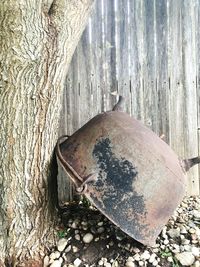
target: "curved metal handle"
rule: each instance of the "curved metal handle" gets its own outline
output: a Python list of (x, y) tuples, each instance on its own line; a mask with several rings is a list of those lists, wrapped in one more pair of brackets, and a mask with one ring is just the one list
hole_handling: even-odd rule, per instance
[(90, 174), (86, 177), (82, 178), (74, 169), (63, 157), (60, 150), (60, 140), (66, 137), (68, 138), (70, 136), (66, 135), (62, 135), (64, 136), (59, 137), (56, 145), (56, 157), (60, 164), (63, 168), (67, 175), (68, 175), (75, 185), (77, 193), (81, 194), (85, 192), (87, 187), (86, 186), (87, 183), (96, 179), (96, 174)]

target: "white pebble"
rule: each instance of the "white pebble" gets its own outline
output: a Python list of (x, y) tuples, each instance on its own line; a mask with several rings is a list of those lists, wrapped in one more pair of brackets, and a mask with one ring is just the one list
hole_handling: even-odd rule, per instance
[(153, 266), (157, 266), (158, 265), (158, 261), (156, 260), (154, 260), (152, 264)]
[(191, 246), (189, 245), (184, 245), (184, 250), (187, 251), (191, 251)]
[(134, 261), (134, 258), (130, 256), (129, 256), (127, 260), (128, 261)]
[(192, 215), (198, 220), (200, 220), (200, 211), (196, 210), (193, 210)]
[(173, 259), (170, 255), (167, 259), (168, 262), (173, 262)]
[(90, 233), (86, 233), (83, 237), (83, 242), (86, 243), (90, 243), (93, 239), (93, 235)]
[(55, 260), (50, 266), (51, 267), (61, 267), (61, 263), (62, 264), (59, 260)]
[(74, 253), (78, 252), (78, 248), (75, 246), (73, 246), (72, 249)]
[(45, 256), (43, 260), (43, 267), (47, 267), (49, 264), (49, 257), (47, 256)]
[(107, 262), (103, 265), (106, 267), (112, 267), (110, 263)]
[(128, 267), (136, 267), (136, 264), (135, 263), (131, 261), (127, 261), (125, 266)]
[(171, 238), (175, 238), (180, 236), (180, 228), (175, 228), (177, 229), (171, 229), (167, 232), (168, 234)]
[(199, 257), (200, 255), (200, 248), (194, 247), (193, 246), (191, 250), (192, 254), (196, 257)]
[(153, 263), (156, 257), (156, 254), (154, 253), (150, 256), (149, 261), (149, 263)]
[(71, 226), (71, 228), (76, 229), (77, 227), (77, 226), (76, 222), (73, 222)]
[(147, 260), (150, 258), (150, 254), (149, 251), (145, 250), (142, 254), (141, 257), (142, 259)]
[(78, 267), (81, 263), (82, 262), (78, 257), (75, 261), (74, 259), (74, 266)]
[(70, 245), (66, 247), (65, 252), (67, 253), (71, 250), (72, 246)]
[(140, 251), (140, 249), (136, 247), (134, 247), (133, 250), (134, 253), (139, 253)]
[(140, 261), (141, 257), (139, 254), (135, 254), (134, 257), (134, 258), (136, 261)]
[(180, 242), (184, 245), (186, 245), (190, 244), (190, 240), (186, 239), (184, 239)]
[(200, 261), (196, 261), (194, 264), (194, 267), (200, 267)]
[(190, 266), (194, 263), (195, 259), (194, 255), (190, 252), (182, 252), (184, 253), (179, 253), (174, 256), (179, 260), (179, 261), (182, 265), (186, 266)]
[(195, 234), (196, 230), (194, 228), (190, 228), (189, 231), (189, 233), (194, 234)]
[(104, 263), (102, 260), (99, 260), (98, 265), (102, 266)]
[(54, 252), (52, 252), (49, 257), (50, 257), (50, 260), (58, 259), (60, 256), (60, 252), (56, 251)]
[(139, 266), (144, 266), (144, 262), (143, 261), (139, 261)]
[(114, 262), (113, 260), (112, 267), (119, 267), (119, 264), (117, 260), (115, 260)]
[(76, 234), (75, 237), (76, 240), (80, 241), (80, 239), (81, 239), (79, 234)]
[(165, 239), (163, 243), (165, 244), (163, 245), (165, 245), (169, 244), (169, 240), (167, 239)]
[(64, 238), (61, 238), (58, 242), (57, 247), (58, 251), (62, 252), (65, 248), (68, 243), (68, 240)]

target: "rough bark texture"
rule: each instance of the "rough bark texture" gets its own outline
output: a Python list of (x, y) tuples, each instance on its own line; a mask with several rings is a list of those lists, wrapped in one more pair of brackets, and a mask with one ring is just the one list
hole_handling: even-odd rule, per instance
[[(52, 210), (52, 199), (50, 187), (54, 184), (56, 177), (50, 178), (50, 164), (57, 137), (58, 120), (61, 101), (61, 91), (64, 85), (64, 81), (71, 58), (87, 20), (93, 0), (22, 0), (18, 1), (12, 0), (0, 0), (0, 56), (1, 60), (0, 67), (0, 116), (1, 120), (0, 143), (0, 266), (15, 266), (29, 258), (40, 259), (45, 248), (53, 243), (53, 228), (55, 221)], [(25, 262), (23, 266), (32, 266)]]

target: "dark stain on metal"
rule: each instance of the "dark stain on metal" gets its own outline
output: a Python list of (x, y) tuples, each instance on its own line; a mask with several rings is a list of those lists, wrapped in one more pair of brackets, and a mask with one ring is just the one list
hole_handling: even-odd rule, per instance
[[(105, 186), (103, 203), (106, 207), (110, 214), (112, 214), (114, 209), (120, 206), (124, 209), (119, 211), (124, 215), (119, 217), (119, 223), (123, 225), (123, 220), (127, 220), (131, 221), (134, 217), (134, 224), (131, 224), (138, 236), (141, 236), (145, 226), (143, 228), (138, 222), (138, 215), (142, 215), (145, 216), (146, 212), (144, 200), (143, 196), (138, 194), (134, 187), (134, 181), (136, 180), (138, 172), (135, 166), (133, 166), (131, 162), (126, 159), (122, 157), (118, 158), (112, 151), (112, 146), (111, 142), (109, 138), (102, 138), (95, 144), (93, 152), (93, 156), (97, 159), (97, 164), (100, 169), (99, 174), (99, 178), (95, 184), (97, 191), (100, 191)], [(96, 201), (102, 206), (97, 198)], [(127, 194), (128, 198), (124, 198)], [(128, 230), (133, 231), (133, 228)]]

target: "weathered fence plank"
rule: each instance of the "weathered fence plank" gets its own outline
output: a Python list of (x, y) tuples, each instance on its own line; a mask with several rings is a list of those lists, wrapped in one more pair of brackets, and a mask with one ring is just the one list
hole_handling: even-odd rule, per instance
[[(117, 99), (116, 91), (127, 99), (124, 107), (126, 111), (142, 121), (155, 132), (160, 135), (164, 134), (164, 139), (176, 152), (181, 157), (192, 157), (200, 153), (200, 100), (200, 4), (198, 0), (185, 1), (179, 0), (143, 0), (139, 1), (125, 0), (98, 0), (95, 5), (93, 14), (75, 52), (66, 81), (66, 89), (63, 100), (63, 107), (60, 130), (59, 134), (71, 134), (91, 118), (100, 112), (111, 109)], [(188, 174), (188, 194), (199, 194), (199, 186), (200, 168), (196, 167)], [(72, 193), (71, 188), (69, 192), (61, 186), (61, 203), (66, 201)], [(64, 182), (64, 178), (58, 178), (60, 185)]]
[(144, 119), (144, 113), (143, 106), (144, 108), (143, 99), (143, 61), (143, 45), (144, 47), (143, 40), (143, 1), (135, 1), (129, 0), (129, 51), (128, 51), (130, 59), (130, 64), (129, 69), (130, 79), (132, 111), (132, 115), (136, 118), (142, 120)]
[(163, 140), (169, 144), (169, 85), (168, 62), (168, 30), (169, 32), (168, 25), (168, 17), (167, 0), (156, 0), (155, 10), (156, 18), (155, 17), (156, 39), (156, 52), (155, 50), (156, 56), (156, 85), (157, 91), (156, 89), (157, 107), (157, 132), (160, 136), (164, 135)]
[[(182, 24), (183, 34), (183, 77), (185, 93), (185, 119), (184, 142), (185, 154), (189, 157), (194, 157), (198, 152), (197, 122), (197, 112), (196, 77), (196, 53), (195, 48), (197, 40), (196, 39), (196, 29), (199, 29), (196, 23), (197, 13), (198, 9), (196, 9), (196, 1), (189, 2), (185, 0), (182, 5), (183, 7), (183, 26)], [(195, 194), (199, 193), (198, 167), (196, 166), (190, 170), (190, 174), (188, 178), (189, 189)]]

